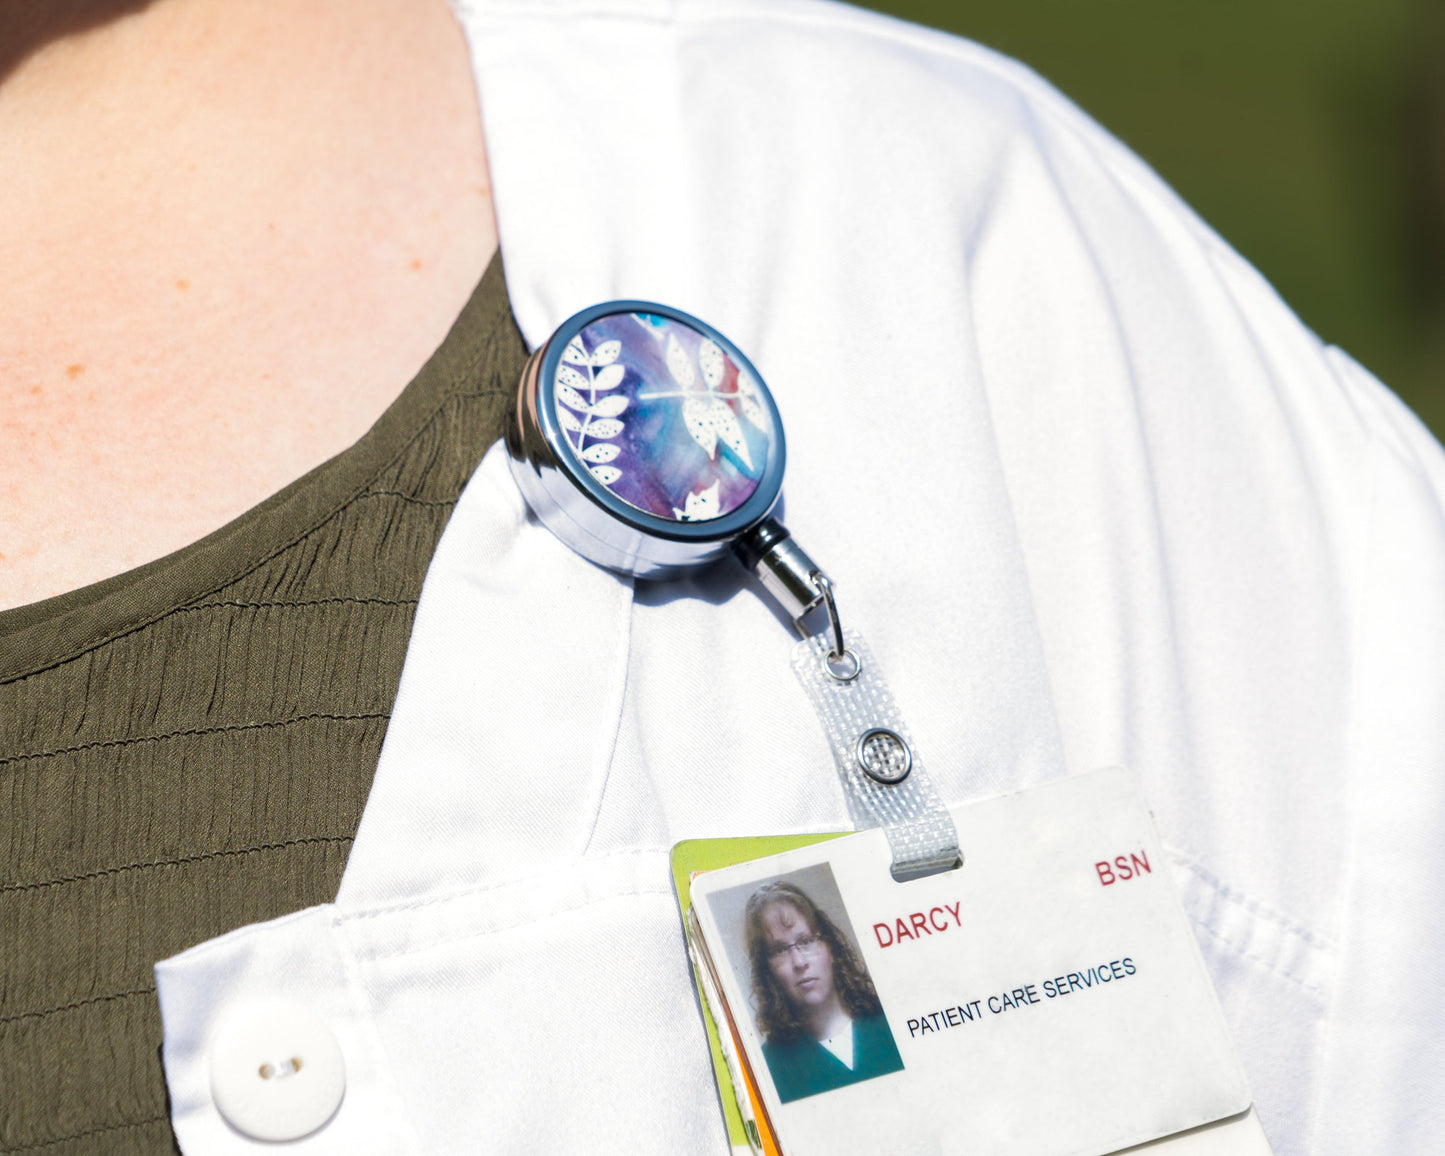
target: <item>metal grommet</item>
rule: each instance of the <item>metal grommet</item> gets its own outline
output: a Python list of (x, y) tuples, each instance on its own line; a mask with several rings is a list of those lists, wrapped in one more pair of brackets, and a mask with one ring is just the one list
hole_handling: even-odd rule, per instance
[(862, 771), (870, 778), (883, 785), (895, 785), (907, 778), (912, 766), (911, 751), (906, 741), (894, 731), (884, 728), (872, 728), (860, 735), (855, 744), (854, 751), (855, 760)]
[(829, 651), (823, 659), (823, 667), (828, 676), (835, 681), (843, 683), (853, 682), (862, 672), (863, 664), (861, 659), (853, 650), (845, 649), (841, 652)]

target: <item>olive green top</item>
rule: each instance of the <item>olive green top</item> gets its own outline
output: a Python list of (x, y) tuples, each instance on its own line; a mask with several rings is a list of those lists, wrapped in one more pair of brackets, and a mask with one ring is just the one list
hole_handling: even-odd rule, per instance
[(495, 259), (447, 338), (400, 397), (356, 445), (195, 545), (123, 575), (63, 596), (0, 614), (0, 1153), (173, 1153), (159, 1049), (162, 1035), (152, 964), (209, 938), (334, 898), (376, 767), (426, 567), (459, 493), (487, 446), (496, 440), (526, 353), (509, 311), (500, 263)]

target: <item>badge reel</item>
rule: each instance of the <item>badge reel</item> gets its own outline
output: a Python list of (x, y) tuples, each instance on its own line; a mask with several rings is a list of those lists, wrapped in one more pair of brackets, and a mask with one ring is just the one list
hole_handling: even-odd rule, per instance
[[(639, 578), (664, 579), (734, 555), (782, 606), (802, 636), (792, 664), (828, 735), (851, 815), (858, 828), (884, 827), (893, 848), (894, 878), (912, 878), (958, 865), (959, 855), (953, 823), (921, 764), (880, 672), (858, 632), (843, 630), (831, 581), (771, 514), (780, 494), (787, 451), (779, 412), (761, 376), (736, 346), (711, 326), (675, 308), (641, 301), (615, 301), (594, 306), (571, 317), (528, 359), (506, 435), (511, 472), (536, 517), (570, 548), (600, 566)], [(829, 631), (810, 637), (805, 621), (820, 607), (826, 609)]]
[(804, 619), (825, 604), (833, 632), (831, 665), (836, 678), (856, 678), (860, 660), (846, 650), (830, 581), (771, 513), (780, 495), (786, 457), (783, 428), (775, 403), (755, 368), (727, 338), (703, 322), (667, 305), (619, 300), (595, 306), (571, 317), (528, 361), (520, 383), (515, 419), (506, 430), (512, 474), (536, 517), (571, 549), (603, 567), (639, 578), (662, 579), (704, 566), (731, 552), (756, 575), (805, 635)]

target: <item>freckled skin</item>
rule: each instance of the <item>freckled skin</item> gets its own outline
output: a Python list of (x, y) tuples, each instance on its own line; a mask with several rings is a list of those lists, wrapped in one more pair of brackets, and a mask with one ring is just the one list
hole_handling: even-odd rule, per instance
[(349, 445), (368, 429), (442, 340), (495, 250), (496, 240), (474, 83), (463, 39), (443, 0), (155, 0), (137, 12), (46, 44), (0, 80), (0, 139), (7, 143), (0, 197), (0, 520), (0, 610), (62, 592), (148, 562), (211, 532)]

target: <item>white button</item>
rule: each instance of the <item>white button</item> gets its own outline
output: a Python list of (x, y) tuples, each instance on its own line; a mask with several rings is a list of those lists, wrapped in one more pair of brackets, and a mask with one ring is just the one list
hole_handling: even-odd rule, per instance
[(316, 1131), (335, 1114), (345, 1091), (345, 1065), (339, 1045), (324, 1021), (306, 1006), (285, 1001), (248, 1002), (228, 1012), (219, 1025), (210, 1048), (211, 1087), (216, 1106), (227, 1123), (250, 1138), (268, 1141), (292, 1141)]

